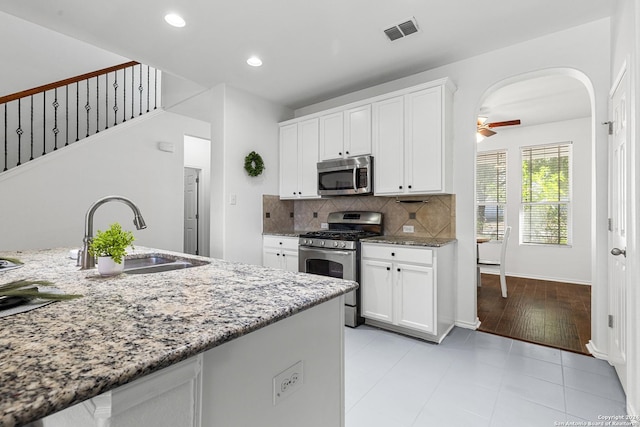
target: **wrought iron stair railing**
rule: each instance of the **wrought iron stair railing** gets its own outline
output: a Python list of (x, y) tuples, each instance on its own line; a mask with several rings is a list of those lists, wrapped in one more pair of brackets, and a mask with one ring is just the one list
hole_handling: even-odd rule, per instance
[(117, 125), (157, 109), (160, 96), (161, 73), (157, 69), (132, 61), (13, 94), (0, 97), (0, 112), (3, 116), (0, 133), (4, 150), (0, 167), (0, 173), (11, 169)]

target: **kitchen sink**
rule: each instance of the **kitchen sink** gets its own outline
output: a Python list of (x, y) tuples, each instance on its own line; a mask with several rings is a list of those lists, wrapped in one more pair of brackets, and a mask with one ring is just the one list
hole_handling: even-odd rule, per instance
[(129, 258), (125, 258), (124, 263), (124, 273), (129, 274), (142, 274), (157, 273), (200, 266), (208, 264), (208, 262), (186, 258), (171, 257), (155, 254), (147, 254), (149, 255), (136, 256)]

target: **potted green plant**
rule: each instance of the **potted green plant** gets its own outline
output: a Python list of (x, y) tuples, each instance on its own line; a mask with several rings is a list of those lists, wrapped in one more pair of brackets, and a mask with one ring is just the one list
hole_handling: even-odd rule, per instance
[(110, 228), (103, 232), (98, 230), (89, 247), (89, 253), (98, 258), (98, 272), (104, 276), (110, 276), (119, 274), (123, 271), (124, 265), (124, 257), (129, 246), (133, 247), (132, 243), (135, 239), (131, 232), (123, 230), (119, 223), (112, 223)]

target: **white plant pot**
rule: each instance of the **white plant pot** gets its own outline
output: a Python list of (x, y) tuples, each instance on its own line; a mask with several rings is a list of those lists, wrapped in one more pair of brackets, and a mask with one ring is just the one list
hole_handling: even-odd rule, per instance
[(98, 257), (98, 261), (97, 268), (100, 275), (105, 276), (114, 276), (119, 274), (123, 272), (124, 266), (124, 262), (120, 264), (115, 263), (115, 261), (111, 257), (105, 256), (103, 257)]

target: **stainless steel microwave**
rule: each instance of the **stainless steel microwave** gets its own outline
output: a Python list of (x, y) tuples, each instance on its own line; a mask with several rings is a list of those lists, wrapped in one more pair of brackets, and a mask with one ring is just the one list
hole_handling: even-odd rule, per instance
[(318, 180), (318, 194), (322, 196), (365, 195), (373, 193), (373, 156), (361, 156), (349, 158), (317, 162)]

